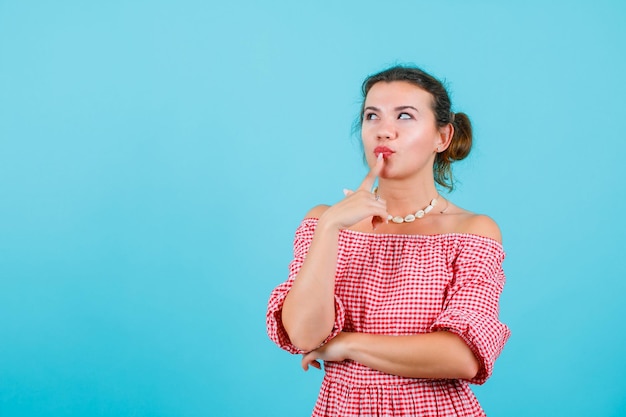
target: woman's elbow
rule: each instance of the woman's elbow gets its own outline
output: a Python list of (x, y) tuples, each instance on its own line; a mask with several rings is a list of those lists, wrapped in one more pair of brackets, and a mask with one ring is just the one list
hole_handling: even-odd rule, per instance
[(314, 350), (317, 348), (323, 343), (324, 339), (319, 337), (315, 337), (308, 332), (299, 331), (290, 331), (287, 329), (285, 329), (291, 343), (298, 349), (303, 352), (309, 352)]
[(306, 340), (306, 338), (301, 338), (303, 339), (296, 339), (295, 341), (290, 339), (292, 344), (298, 349), (303, 352), (307, 353), (314, 350), (319, 347), (322, 343), (322, 341), (317, 342), (319, 341)]
[(471, 357), (464, 361), (460, 368), (460, 371), (462, 375), (461, 378), (462, 379), (470, 380), (476, 377), (480, 370), (480, 364), (477, 358), (472, 354)]
[(309, 352), (319, 347), (324, 340), (323, 336), (315, 335), (311, 329), (304, 329), (302, 326), (291, 323), (286, 323), (283, 319), (283, 326), (291, 344), (298, 349), (304, 352)]
[(470, 354), (457, 363), (457, 370), (459, 379), (463, 379), (470, 380), (475, 378), (480, 371), (480, 362), (470, 350)]
[(450, 352), (456, 360), (454, 360), (454, 373), (458, 373), (458, 378), (470, 380), (476, 377), (481, 368), (481, 363), (469, 346), (458, 336), (452, 333), (448, 333), (449, 337), (451, 337), (454, 342), (455, 349)]

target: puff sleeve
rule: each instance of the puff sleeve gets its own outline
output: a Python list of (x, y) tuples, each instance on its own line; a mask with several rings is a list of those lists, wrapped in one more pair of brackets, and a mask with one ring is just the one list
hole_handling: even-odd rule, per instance
[(475, 239), (465, 240), (459, 244), (459, 251), (452, 264), (454, 276), (444, 299), (443, 309), (431, 327), (431, 331), (444, 330), (457, 334), (465, 341), (479, 361), (480, 366), (479, 373), (468, 382), (482, 384), (491, 376), (494, 364), (510, 335), (510, 329), (499, 320), (499, 300), (505, 281), (505, 276), (502, 266), (505, 254), (500, 244), (490, 239), (476, 236)]
[[(292, 344), (286, 331), (283, 326), (281, 317), (284, 301), (305, 259), (312, 241), (315, 230), (316, 223), (316, 219), (304, 219), (295, 232), (294, 243), (294, 255), (292, 260), (289, 265), (289, 274), (287, 280), (276, 287), (270, 294), (266, 316), (266, 327), (269, 338), (281, 348), (291, 353), (296, 354), (307, 353)], [(320, 346), (324, 344), (336, 336), (343, 328), (345, 320), (345, 310), (339, 298), (335, 295), (335, 323), (331, 332)]]

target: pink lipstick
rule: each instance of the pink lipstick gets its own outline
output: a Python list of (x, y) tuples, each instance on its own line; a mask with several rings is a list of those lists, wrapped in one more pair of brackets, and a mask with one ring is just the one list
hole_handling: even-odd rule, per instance
[(387, 158), (394, 153), (394, 151), (387, 147), (383, 146), (379, 146), (374, 149), (374, 153), (377, 157), (380, 154), (382, 154), (384, 158)]

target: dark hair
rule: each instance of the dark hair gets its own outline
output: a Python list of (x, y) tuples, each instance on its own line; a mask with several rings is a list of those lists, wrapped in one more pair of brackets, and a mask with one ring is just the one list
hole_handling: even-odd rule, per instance
[(464, 113), (452, 113), (451, 108), (451, 103), (448, 92), (441, 81), (417, 67), (398, 65), (389, 68), (366, 78), (362, 85), (362, 101), (360, 114), (355, 128), (361, 129), (366, 96), (373, 85), (379, 82), (387, 82), (402, 81), (410, 83), (430, 93), (433, 97), (432, 108), (439, 128), (451, 123), (454, 128), (453, 138), (448, 148), (436, 156), (433, 168), (434, 176), (436, 182), (450, 191), (453, 189), (453, 181), (451, 167), (452, 162), (464, 159), (470, 152), (472, 144), (472, 127), (469, 117)]

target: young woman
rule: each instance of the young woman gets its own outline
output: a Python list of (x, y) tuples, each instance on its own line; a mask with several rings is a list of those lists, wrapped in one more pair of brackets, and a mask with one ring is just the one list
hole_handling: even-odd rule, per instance
[(370, 171), (357, 190), (344, 190), (345, 198), (332, 206), (317, 206), (307, 214), (295, 233), (294, 258), (290, 265), (288, 280), (273, 290), (268, 304), (267, 325), (269, 337), (286, 351), (303, 354), (302, 368), (321, 368), (320, 361), (324, 362), (325, 378), (312, 416), (484, 416), (483, 411), (467, 383), (483, 384), (491, 374), (494, 364), (511, 332), (498, 318), (499, 302), (505, 279), (502, 267), (504, 255), (499, 228), (491, 218), (464, 210), (440, 195), (437, 185), (452, 190), (451, 163), (466, 157), (471, 149), (472, 131), (468, 115), (452, 112), (448, 93), (440, 81), (416, 67), (396, 66), (369, 77), (364, 81), (360, 124), (363, 148)]

